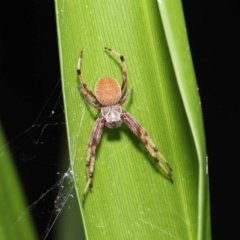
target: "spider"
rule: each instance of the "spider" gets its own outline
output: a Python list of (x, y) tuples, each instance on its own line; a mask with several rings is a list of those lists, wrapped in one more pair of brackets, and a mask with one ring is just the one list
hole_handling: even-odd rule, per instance
[(95, 108), (101, 111), (97, 119), (88, 142), (86, 165), (87, 182), (82, 197), (82, 201), (84, 204), (85, 197), (92, 182), (95, 160), (95, 153), (99, 143), (104, 125), (109, 128), (115, 128), (120, 127), (123, 121), (129, 126), (132, 130), (143, 142), (148, 151), (159, 166), (167, 175), (171, 182), (173, 182), (171, 173), (172, 169), (166, 160), (155, 145), (145, 129), (126, 111), (121, 106), (126, 100), (132, 92), (130, 88), (122, 97), (122, 95), (125, 90), (127, 82), (127, 75), (124, 57), (123, 55), (112, 49), (105, 47), (106, 50), (116, 55), (121, 60), (123, 80), (121, 87), (119, 84), (114, 78), (107, 76), (101, 77), (97, 82), (95, 88), (95, 94), (90, 90), (85, 82), (81, 72), (81, 63), (83, 51), (81, 51), (76, 70), (79, 78), (79, 89), (90, 104)]

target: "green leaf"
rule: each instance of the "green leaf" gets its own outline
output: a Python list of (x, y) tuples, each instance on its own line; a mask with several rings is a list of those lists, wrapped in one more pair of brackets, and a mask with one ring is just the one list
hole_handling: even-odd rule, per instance
[(14, 164), (12, 162), (12, 157), (9, 151), (8, 146), (5, 141), (4, 136), (5, 135), (0, 127), (0, 191), (0, 213), (0, 240), (12, 240), (21, 239), (32, 240), (37, 239), (34, 227), (33, 228), (32, 220), (29, 213), (25, 211), (27, 207), (22, 189), (15, 168)]
[[(97, 239), (210, 239), (208, 180), (205, 172), (206, 166), (206, 154), (201, 109), (186, 33), (181, 5), (180, 1), (159, 1), (159, 9), (157, 1), (111, 1), (107, 0), (97, 1), (60, 1), (56, 0), (56, 7), (59, 47), (62, 81), (69, 146), (71, 166), (74, 172), (74, 179), (85, 229), (86, 238)], [(128, 89), (133, 87), (133, 92), (123, 107), (141, 123), (172, 167), (174, 183), (172, 184), (162, 171), (158, 167), (145, 148), (143, 144), (125, 124), (116, 129), (110, 129), (104, 128), (100, 144), (96, 153), (96, 160), (93, 183), (93, 188), (88, 192), (84, 206), (80, 203), (86, 181), (85, 162), (87, 154), (87, 143), (99, 112), (88, 104), (77, 88), (78, 78), (76, 72), (76, 66), (80, 51), (84, 51), (81, 70), (84, 78), (90, 89), (94, 90), (94, 85), (101, 76), (111, 76), (118, 80), (121, 85), (121, 64), (118, 58), (104, 51), (104, 46), (112, 48), (125, 56), (128, 76)]]
[[(186, 27), (184, 23), (183, 15), (176, 9), (181, 9), (180, 1), (162, 1), (159, 5), (167, 40), (178, 85), (184, 106), (191, 130), (197, 154), (198, 156), (199, 171), (198, 201), (198, 239), (207, 239), (210, 234), (210, 217), (206, 217), (210, 207), (209, 205), (208, 186), (208, 179), (206, 175), (207, 168), (206, 157), (205, 139), (203, 126), (201, 108), (196, 106), (201, 104), (199, 98), (195, 78), (191, 56), (189, 51), (189, 47), (186, 34), (182, 34), (186, 31)], [(204, 231), (207, 226), (207, 232)], [(206, 220), (209, 222), (205, 225)], [(171, 17), (172, 14), (175, 17)]]

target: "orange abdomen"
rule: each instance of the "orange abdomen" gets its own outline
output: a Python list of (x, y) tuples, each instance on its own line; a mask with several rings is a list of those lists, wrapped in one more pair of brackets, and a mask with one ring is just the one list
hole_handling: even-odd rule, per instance
[(110, 77), (105, 77), (107, 76), (100, 78), (96, 84), (95, 90), (95, 94), (98, 100), (102, 105), (106, 105), (107, 106), (117, 104), (121, 97), (121, 88), (118, 82), (114, 79)]

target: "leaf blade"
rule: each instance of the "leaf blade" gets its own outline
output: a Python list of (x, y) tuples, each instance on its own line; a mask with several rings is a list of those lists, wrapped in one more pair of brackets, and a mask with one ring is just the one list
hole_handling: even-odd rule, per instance
[[(81, 3), (72, 1), (64, 6), (64, 15), (57, 18), (63, 81), (63, 90), (65, 97), (65, 110), (67, 115), (70, 155), (72, 166), (76, 176), (75, 182), (80, 200), (86, 182), (84, 162), (85, 162), (87, 142), (98, 113), (87, 104), (77, 91), (76, 87), (77, 78), (74, 67), (80, 50), (84, 50), (82, 65), (83, 75), (90, 89), (94, 89), (94, 84), (98, 78), (106, 74), (112, 76), (121, 82), (121, 66), (118, 60), (103, 52), (103, 46), (111, 47), (123, 54), (126, 58), (127, 69), (129, 78), (128, 88), (134, 87), (134, 91), (131, 97), (124, 107), (128, 111), (148, 130), (149, 134), (173, 168), (173, 186), (159, 170), (147, 152), (142, 142), (124, 125), (119, 129), (112, 131), (105, 128), (97, 153), (97, 161), (94, 176), (94, 188), (88, 193), (85, 205), (81, 206), (87, 238), (93, 239), (118, 237), (125, 238), (129, 237), (145, 239), (170, 237), (178, 239), (195, 239), (197, 235), (198, 217), (197, 203), (198, 175), (198, 161), (190, 161), (198, 158), (191, 130), (188, 121), (178, 84), (161, 19), (158, 10), (156, 2), (130, 1), (112, 2), (108, 1), (94, 2), (81, 1)], [(63, 6), (57, 1), (57, 9), (59, 14)]]

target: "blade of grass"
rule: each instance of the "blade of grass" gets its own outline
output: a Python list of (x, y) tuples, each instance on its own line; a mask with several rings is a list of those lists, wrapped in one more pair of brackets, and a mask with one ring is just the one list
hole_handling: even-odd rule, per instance
[(198, 239), (206, 239), (207, 236), (210, 236), (210, 225), (205, 225), (206, 223), (210, 224), (208, 187), (208, 178), (206, 158), (206, 151), (204, 131), (202, 116), (201, 107), (194, 107), (200, 105), (201, 105), (198, 93), (198, 88), (196, 83), (191, 56), (186, 33), (186, 28), (182, 12), (181, 2), (177, 0), (172, 1), (159, 1), (159, 8), (161, 15), (169, 49), (175, 73), (181, 96), (192, 133), (198, 157), (199, 170), (198, 193)]
[(27, 208), (23, 192), (21, 189), (21, 185), (18, 178), (14, 165), (12, 162), (12, 157), (9, 150), (5, 140), (3, 131), (0, 126), (0, 200), (0, 235), (0, 239), (9, 240), (21, 239), (32, 240), (37, 239), (36, 233), (31, 219), (29, 214), (23, 214), (26, 208)]
[[(95, 239), (124, 239), (128, 238), (139, 239), (197, 239), (199, 224), (198, 194), (199, 178), (199, 151), (196, 146), (196, 136), (193, 132), (191, 121), (202, 121), (201, 114), (190, 120), (178, 81), (179, 77), (172, 56), (159, 12), (157, 2), (153, 1), (85, 1), (56, 1), (56, 8), (58, 29), (59, 49), (69, 146), (71, 165), (75, 175), (75, 182), (85, 229), (86, 238)], [(126, 58), (127, 70), (129, 79), (128, 88), (133, 87), (134, 92), (124, 107), (128, 111), (147, 129), (150, 135), (163, 154), (169, 161), (173, 169), (174, 185), (159, 170), (139, 139), (124, 125), (120, 128), (112, 130), (105, 128), (96, 156), (97, 160), (93, 182), (94, 186), (87, 196), (85, 205), (81, 206), (81, 196), (86, 183), (85, 172), (85, 163), (88, 139), (97, 116), (98, 112), (87, 104), (77, 90), (76, 64), (80, 50), (84, 50), (82, 65), (83, 75), (90, 89), (94, 89), (95, 84), (99, 77), (106, 75), (112, 76), (121, 82), (121, 66), (118, 59), (104, 52), (104, 46), (113, 48), (123, 54)], [(193, 92), (195, 100), (198, 97), (194, 77), (190, 77), (189, 85)], [(193, 74), (192, 63), (188, 69), (183, 61), (181, 67), (191, 75)], [(190, 108), (197, 108), (200, 113), (199, 104), (194, 101)], [(200, 140), (202, 144), (203, 131), (200, 127)], [(179, 8), (179, 4), (175, 4), (174, 8)], [(209, 239), (211, 235), (206, 235), (205, 239)], [(184, 21), (181, 15), (180, 21)], [(183, 52), (187, 49), (179, 49)], [(184, 40), (187, 45), (186, 36)]]

